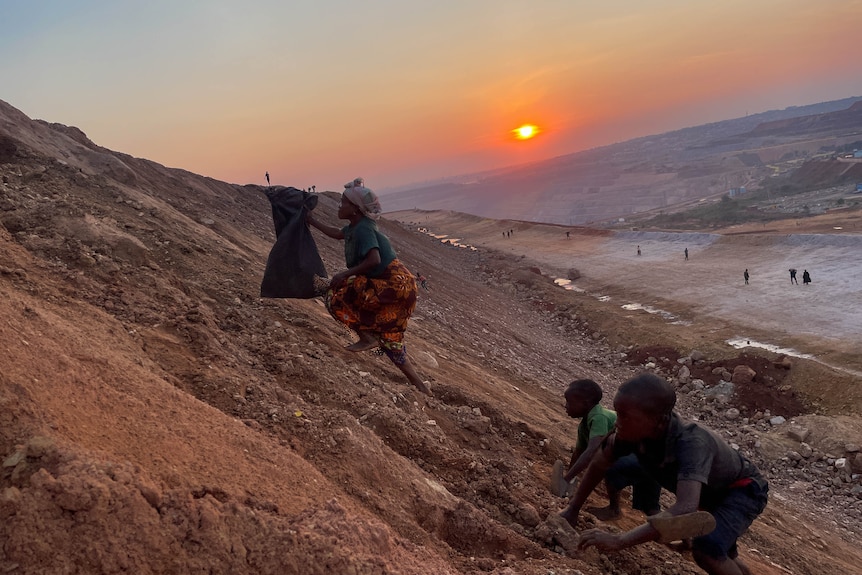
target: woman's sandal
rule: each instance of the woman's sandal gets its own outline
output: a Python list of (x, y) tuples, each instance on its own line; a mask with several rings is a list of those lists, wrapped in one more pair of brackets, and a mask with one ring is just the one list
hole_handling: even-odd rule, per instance
[(356, 342), (345, 347), (346, 350), (353, 352), (359, 352), (377, 348), (380, 347), (380, 343), (376, 335), (365, 332), (360, 332), (359, 335), (360, 339)]

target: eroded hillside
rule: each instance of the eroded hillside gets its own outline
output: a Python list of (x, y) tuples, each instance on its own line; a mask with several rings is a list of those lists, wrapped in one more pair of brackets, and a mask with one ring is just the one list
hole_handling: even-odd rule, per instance
[[(560, 394), (571, 378), (592, 377), (611, 395), (617, 384), (649, 363), (669, 377), (678, 377), (680, 351), (611, 339), (590, 300), (559, 289), (527, 260), (487, 250), (475, 252), (444, 245), (394, 221), (380, 223), (409, 267), (432, 278), (406, 336), (409, 351), (434, 391), (432, 399), (414, 392), (386, 360), (372, 353), (352, 354), (342, 348), (351, 341), (316, 300), (268, 300), (257, 297), (266, 256), (274, 238), (268, 203), (259, 188), (234, 186), (99, 148), (76, 129), (32, 121), (0, 102), (0, 454), (0, 570), (12, 573), (447, 573), (546, 574), (698, 573), (686, 553), (657, 543), (611, 555), (566, 553), (570, 539), (544, 520), (563, 505), (546, 489), (553, 460), (566, 457), (578, 423), (565, 417)], [(805, 496), (778, 482), (772, 505), (743, 542), (743, 556), (762, 573), (846, 573), (860, 562), (855, 516), (824, 506), (797, 505)], [(784, 472), (782, 439), (760, 430), (754, 420), (739, 440), (768, 473)], [(696, 394), (681, 396), (681, 409), (725, 427), (723, 412)], [(710, 385), (739, 358), (707, 357), (691, 367)], [(341, 246), (318, 236), (320, 250), (330, 273), (340, 268)], [(751, 361), (778, 389), (784, 368), (760, 358)], [(335, 224), (337, 195), (320, 194), (319, 217)], [(612, 529), (635, 526), (643, 518), (630, 510)], [(754, 418), (757, 406), (740, 400), (739, 409)], [(586, 513), (581, 528), (599, 523)]]

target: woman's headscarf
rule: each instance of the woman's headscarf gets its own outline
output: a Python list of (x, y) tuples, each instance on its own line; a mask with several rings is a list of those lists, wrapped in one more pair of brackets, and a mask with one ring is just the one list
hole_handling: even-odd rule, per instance
[(361, 178), (356, 178), (344, 185), (345, 189), (343, 195), (352, 203), (359, 208), (363, 215), (376, 220), (379, 216), (382, 210), (379, 200), (375, 193), (370, 189), (364, 186), (364, 180)]

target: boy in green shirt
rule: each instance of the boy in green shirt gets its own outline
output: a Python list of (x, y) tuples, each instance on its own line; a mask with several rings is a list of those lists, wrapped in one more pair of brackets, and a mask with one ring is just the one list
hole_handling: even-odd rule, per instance
[[(591, 379), (580, 379), (571, 383), (565, 393), (567, 416), (581, 419), (578, 429), (578, 439), (567, 470), (562, 474), (562, 462), (556, 462), (552, 479), (552, 489), (559, 497), (566, 497), (572, 493), (576, 485), (575, 478), (589, 466), (595, 455), (599, 452), (603, 439), (614, 430), (617, 417), (614, 411), (606, 409), (600, 404), (603, 394), (601, 387)], [(620, 493), (626, 486), (635, 485), (636, 489), (633, 500), (633, 506), (649, 515), (656, 513), (658, 509), (645, 509), (640, 503), (643, 491), (651, 493), (660, 489), (656, 486), (644, 483), (641, 470), (634, 456), (618, 460), (607, 472), (605, 483), (609, 501), (608, 508), (589, 510), (601, 520), (612, 520), (621, 516), (620, 503)]]

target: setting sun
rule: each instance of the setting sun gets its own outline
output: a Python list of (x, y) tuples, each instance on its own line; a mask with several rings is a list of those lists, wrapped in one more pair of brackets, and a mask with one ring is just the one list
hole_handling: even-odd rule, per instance
[(536, 136), (540, 131), (538, 127), (534, 125), (529, 124), (525, 124), (513, 130), (512, 131), (517, 139), (521, 140), (525, 140), (530, 139)]

